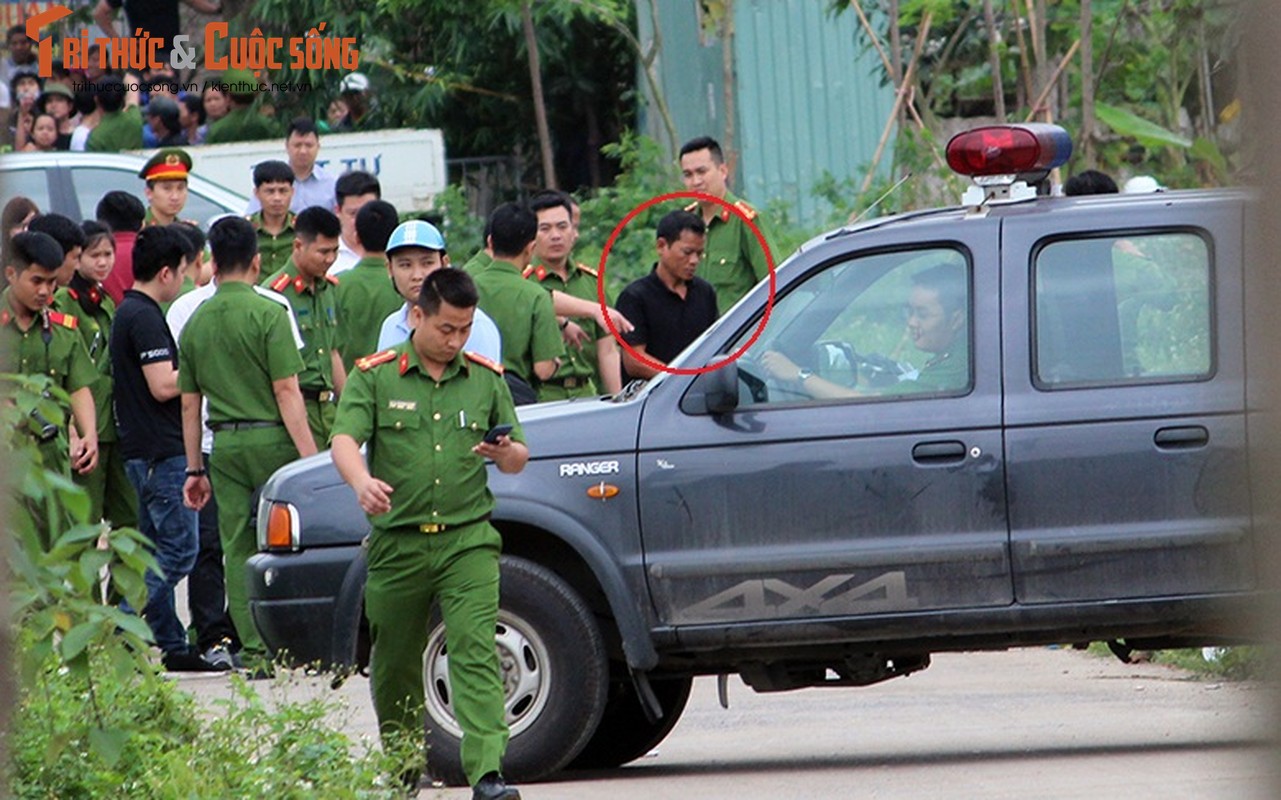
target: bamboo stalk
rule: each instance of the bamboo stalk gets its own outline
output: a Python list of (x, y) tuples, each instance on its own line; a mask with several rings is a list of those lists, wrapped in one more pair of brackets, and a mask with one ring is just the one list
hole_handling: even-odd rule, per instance
[(922, 20), (912, 58), (909, 64), (902, 83), (897, 90), (894, 105), (888, 117), (873, 158), (872, 163), (860, 189), (860, 194), (866, 192), (870, 186), (889, 139), (905, 101), (908, 89), (913, 79), (932, 21), (932, 12), (927, 12)]

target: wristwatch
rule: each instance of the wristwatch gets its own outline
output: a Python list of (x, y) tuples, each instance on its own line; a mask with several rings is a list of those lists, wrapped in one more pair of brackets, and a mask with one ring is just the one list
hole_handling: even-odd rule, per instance
[(795, 380), (797, 384), (803, 384), (805, 380), (814, 375), (812, 370), (807, 368), (803, 368), (798, 368), (797, 376)]

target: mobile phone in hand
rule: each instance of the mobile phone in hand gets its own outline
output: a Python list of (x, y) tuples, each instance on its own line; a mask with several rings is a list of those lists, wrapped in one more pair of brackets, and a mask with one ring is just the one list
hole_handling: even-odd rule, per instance
[(497, 444), (500, 437), (510, 434), (513, 429), (513, 425), (509, 424), (501, 424), (495, 426), (485, 433), (483, 438), (483, 442), (489, 444)]

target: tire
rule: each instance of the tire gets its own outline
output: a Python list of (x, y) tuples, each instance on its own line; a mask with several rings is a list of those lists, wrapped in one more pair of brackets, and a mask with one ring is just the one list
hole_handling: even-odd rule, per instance
[[(582, 750), (595, 730), (607, 703), (608, 665), (603, 641), (591, 610), (566, 582), (545, 568), (524, 559), (504, 556), (501, 561), (501, 592), (496, 637), (505, 688), (507, 720), (512, 733), (503, 763), (503, 775), (510, 781), (535, 781), (564, 767)], [(466, 785), (459, 749), (461, 733), (453, 716), (443, 625), (436, 611), (424, 657), (425, 727), (429, 771), (437, 779), (451, 785)]]
[(607, 769), (620, 766), (643, 756), (661, 742), (676, 725), (687, 703), (692, 687), (692, 677), (682, 677), (650, 680), (651, 686), (663, 710), (663, 717), (652, 723), (646, 716), (633, 683), (624, 670), (624, 675), (611, 681), (609, 698), (602, 718), (594, 734), (580, 753), (568, 766), (572, 769)]

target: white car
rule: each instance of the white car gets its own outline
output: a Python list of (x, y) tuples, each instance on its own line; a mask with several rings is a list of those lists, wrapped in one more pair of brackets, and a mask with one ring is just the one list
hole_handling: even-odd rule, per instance
[[(135, 155), (60, 151), (48, 153), (7, 153), (0, 157), (0, 206), (14, 196), (26, 196), (33, 200), (41, 211), (60, 213), (78, 222), (95, 218), (95, 209), (102, 196), (110, 190), (125, 190), (145, 201), (144, 181), (137, 175), (147, 159)], [(228, 214), (242, 215), (247, 205), (247, 198), (193, 173), (188, 179), (189, 195), (182, 217), (196, 222), (206, 228), (213, 219)]]

